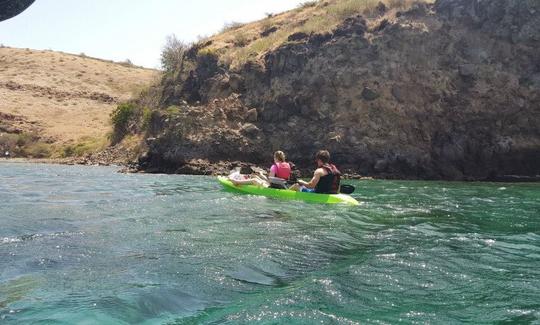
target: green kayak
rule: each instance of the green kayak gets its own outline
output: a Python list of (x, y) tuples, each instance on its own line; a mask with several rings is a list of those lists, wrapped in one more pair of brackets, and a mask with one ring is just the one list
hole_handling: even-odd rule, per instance
[(269, 197), (287, 200), (300, 200), (313, 203), (334, 204), (338, 204), (359, 205), (359, 202), (351, 196), (344, 194), (322, 194), (298, 192), (294, 191), (260, 187), (252, 185), (244, 185), (236, 186), (226, 177), (219, 176), (218, 180), (226, 189), (244, 193)]

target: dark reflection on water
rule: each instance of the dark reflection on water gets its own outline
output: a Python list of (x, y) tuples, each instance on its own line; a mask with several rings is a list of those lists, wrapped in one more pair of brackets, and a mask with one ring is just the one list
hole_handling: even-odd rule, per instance
[(222, 191), (213, 178), (205, 177), (117, 174), (113, 168), (78, 167), (0, 163), (0, 323), (167, 323), (175, 324), (224, 323), (380, 323), (531, 322), (540, 322), (540, 185), (480, 184), (378, 181), (356, 182), (361, 207), (328, 206), (237, 195)]

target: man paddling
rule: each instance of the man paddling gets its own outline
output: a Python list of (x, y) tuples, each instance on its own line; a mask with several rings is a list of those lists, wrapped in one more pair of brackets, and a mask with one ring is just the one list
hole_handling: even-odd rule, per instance
[(315, 171), (313, 177), (310, 182), (307, 182), (300, 180), (289, 189), (304, 192), (312, 192), (322, 194), (339, 194), (341, 173), (336, 166), (330, 163), (330, 155), (328, 151), (324, 150), (320, 150), (315, 157), (318, 168)]

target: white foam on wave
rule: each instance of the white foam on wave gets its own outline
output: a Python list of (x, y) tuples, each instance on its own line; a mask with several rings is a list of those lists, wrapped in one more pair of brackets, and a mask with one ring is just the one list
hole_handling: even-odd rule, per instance
[(22, 240), (18, 238), (9, 237), (5, 237), (0, 240), (0, 244), (7, 244), (19, 242), (22, 242)]

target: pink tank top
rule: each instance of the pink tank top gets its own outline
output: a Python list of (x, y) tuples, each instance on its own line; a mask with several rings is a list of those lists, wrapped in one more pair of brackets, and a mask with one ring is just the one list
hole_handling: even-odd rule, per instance
[(273, 165), (272, 164), (271, 170), (276, 176), (276, 177), (287, 180), (290, 178), (291, 172), (291, 168), (288, 162), (283, 162), (281, 163), (277, 163)]

